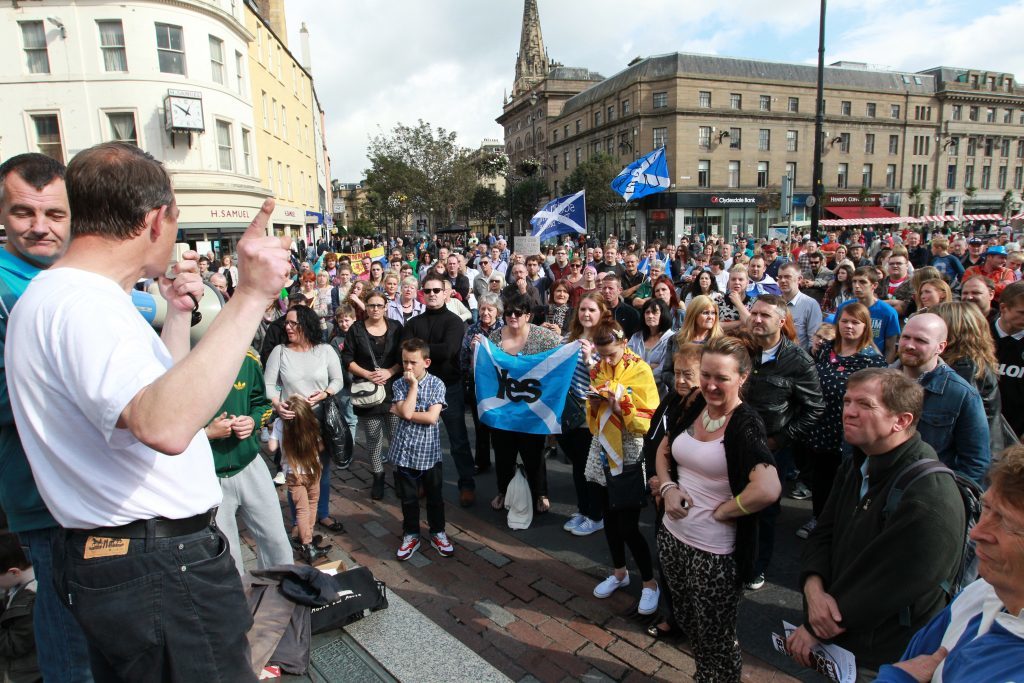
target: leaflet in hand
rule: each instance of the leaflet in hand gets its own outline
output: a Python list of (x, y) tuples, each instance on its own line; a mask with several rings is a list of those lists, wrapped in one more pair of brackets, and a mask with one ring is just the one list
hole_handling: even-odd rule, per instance
[[(854, 655), (850, 651), (833, 644), (820, 643), (811, 650), (811, 655), (814, 662), (816, 671), (836, 683), (855, 683), (857, 676), (857, 669)], [(779, 652), (788, 656), (790, 655), (786, 648), (786, 640), (798, 628), (783, 620), (784, 635), (773, 632), (772, 637), (773, 646)]]

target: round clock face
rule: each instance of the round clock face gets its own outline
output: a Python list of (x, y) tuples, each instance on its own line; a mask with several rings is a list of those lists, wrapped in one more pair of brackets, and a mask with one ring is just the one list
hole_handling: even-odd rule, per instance
[(170, 110), (172, 127), (177, 128), (200, 130), (204, 130), (202, 103), (200, 100), (187, 98), (179, 98), (171, 97), (168, 103)]

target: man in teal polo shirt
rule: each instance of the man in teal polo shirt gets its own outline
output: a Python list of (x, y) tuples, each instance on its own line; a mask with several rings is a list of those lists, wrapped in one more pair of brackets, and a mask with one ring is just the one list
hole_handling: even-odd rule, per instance
[(0, 254), (0, 430), (0, 505), (6, 513), (10, 530), (17, 534), (33, 565), (38, 585), (34, 614), (34, 627), (39, 666), (45, 681), (92, 681), (86, 642), (79, 625), (58, 598), (53, 582), (50, 537), (60, 529), (39, 494), (17, 432), (9, 400), (3, 354), (10, 311), (35, 276), (63, 255), (70, 240), (70, 211), (65, 189), (63, 164), (45, 155), (30, 153), (12, 157), (0, 166), (0, 221), (6, 228), (7, 242)]

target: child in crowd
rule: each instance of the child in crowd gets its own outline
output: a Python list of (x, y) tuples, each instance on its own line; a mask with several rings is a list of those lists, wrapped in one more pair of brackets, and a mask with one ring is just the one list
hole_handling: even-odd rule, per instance
[(272, 451), (280, 446), (283, 469), (290, 497), (295, 507), (295, 520), (306, 561), (311, 564), (317, 559), (326, 554), (326, 550), (316, 547), (313, 542), (313, 527), (316, 515), (322, 466), (319, 454), (323, 448), (319, 422), (306, 398), (295, 394), (288, 402), (288, 409), (295, 414), (292, 419), (286, 420), (279, 418), (275, 421), (269, 444)]
[[(820, 325), (813, 336), (811, 341), (812, 347), (811, 349), (812, 355), (816, 355), (822, 344), (826, 341), (834, 341), (836, 336), (836, 329), (834, 323), (825, 322)], [(828, 317), (833, 318), (833, 316)]]
[(33, 616), (36, 591), (36, 582), (31, 564), (26, 557), (16, 535), (12, 533), (2, 533), (0, 538), (0, 590), (5, 591), (4, 608), (0, 618), (0, 669), (3, 675), (2, 680), (14, 683), (28, 683), (42, 680), (37, 661), (34, 635)]
[(420, 338), (411, 338), (401, 344), (404, 376), (394, 383), (392, 412), (401, 418), (391, 440), (388, 459), (394, 466), (395, 491), (402, 503), (403, 521), (403, 540), (395, 556), (401, 561), (407, 560), (420, 548), (420, 515), (418, 489), (421, 484), (426, 494), (427, 514), (432, 545), (442, 557), (450, 557), (455, 551), (445, 532), (444, 505), (442, 495), (442, 454), (439, 436), (438, 420), (445, 405), (445, 385), (436, 376), (427, 373), (430, 363), (430, 347)]
[[(351, 392), (352, 374), (342, 363), (344, 386), (334, 397), (338, 405), (342, 416), (349, 428), (352, 438), (352, 448), (346, 456), (346, 461), (334, 463), (340, 469), (348, 469), (353, 455), (357, 426), (357, 420), (353, 410)], [(347, 332), (357, 319), (356, 312), (350, 304), (341, 304), (335, 311), (335, 328), (334, 335), (329, 342), (338, 353), (340, 357), (344, 349)]]

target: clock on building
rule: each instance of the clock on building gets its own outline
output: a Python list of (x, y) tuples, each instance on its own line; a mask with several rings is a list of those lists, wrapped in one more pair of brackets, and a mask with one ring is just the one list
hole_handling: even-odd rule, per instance
[(165, 114), (165, 128), (172, 131), (193, 132), (205, 132), (203, 109), (203, 105), (200, 92), (169, 90), (164, 102)]

